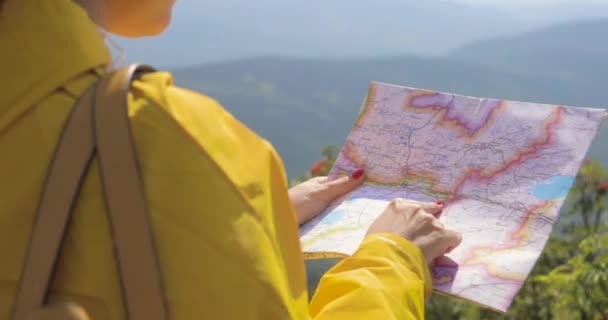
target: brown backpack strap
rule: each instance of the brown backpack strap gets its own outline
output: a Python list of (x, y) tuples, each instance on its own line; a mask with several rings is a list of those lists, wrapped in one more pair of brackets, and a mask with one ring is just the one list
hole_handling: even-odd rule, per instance
[(131, 81), (136, 73), (153, 71), (149, 66), (131, 66), (104, 77), (81, 97), (72, 111), (63, 131), (51, 164), (40, 202), (16, 298), (13, 320), (37, 319), (35, 312), (44, 306), (55, 266), (72, 209), (78, 197), (79, 189), (96, 149), (98, 153), (104, 193), (115, 249), (128, 319), (139, 320), (168, 320), (168, 309), (162, 285), (162, 275), (157, 257), (145, 199), (141, 176), (138, 166), (128, 118), (127, 99)]
[(95, 85), (83, 94), (72, 111), (60, 137), (59, 143), (55, 151), (41, 196), (23, 269), (14, 307), (13, 320), (26, 320), (29, 313), (42, 307), (45, 303), (52, 276), (58, 258), (70, 215), (78, 195), (80, 187), (94, 153), (94, 140), (92, 126), (92, 109)]
[(101, 80), (96, 96), (96, 102), (94, 110), (94, 122), (100, 167), (106, 202), (106, 210), (109, 214), (119, 269), (123, 286), (123, 296), (127, 307), (129, 320), (155, 320), (168, 319), (168, 310), (165, 298), (158, 258), (146, 203), (145, 195), (128, 116), (127, 99), (131, 81), (137, 71), (153, 71), (148, 67), (131, 66)]

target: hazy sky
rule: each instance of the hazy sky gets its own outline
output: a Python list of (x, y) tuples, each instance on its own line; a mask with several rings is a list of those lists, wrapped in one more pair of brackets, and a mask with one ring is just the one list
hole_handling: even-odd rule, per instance
[(480, 6), (503, 6), (507, 7), (524, 6), (547, 6), (563, 4), (581, 4), (600, 5), (604, 5), (608, 6), (608, 0), (449, 0), (449, 1), (458, 3), (465, 4)]
[(457, 48), (476, 41), (506, 35), (519, 34), (556, 24), (588, 19), (608, 19), (608, 0), (376, 0), (375, 6), (369, 6), (363, 1), (342, 0), (293, 2), (280, 0), (177, 0), (172, 25), (162, 36), (136, 40), (119, 39), (119, 43), (126, 49), (129, 61), (142, 61), (161, 66), (182, 66), (268, 55), (278, 56), (328, 58), (355, 58), (410, 54), (425, 56), (437, 56), (446, 55)]

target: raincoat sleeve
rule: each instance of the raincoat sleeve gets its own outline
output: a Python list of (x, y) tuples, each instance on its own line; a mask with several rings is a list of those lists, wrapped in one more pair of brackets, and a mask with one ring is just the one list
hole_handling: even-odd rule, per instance
[(344, 259), (330, 270), (322, 277), (316, 292), (309, 307), (312, 319), (424, 319), (424, 299), (431, 294), (432, 284), (428, 268), (419, 249), (410, 242), (397, 236), (389, 234), (375, 234), (367, 236), (356, 253), (352, 256)]

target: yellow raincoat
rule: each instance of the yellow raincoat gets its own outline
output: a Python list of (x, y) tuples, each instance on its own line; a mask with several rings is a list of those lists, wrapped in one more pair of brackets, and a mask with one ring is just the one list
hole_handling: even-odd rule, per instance
[[(215, 101), (205, 96), (173, 86), (171, 74), (157, 71), (135, 82), (129, 100), (129, 109), (159, 252), (172, 319), (411, 319), (423, 317), (423, 302), (431, 287), (428, 270), (420, 251), (408, 241), (392, 235), (368, 236), (356, 254), (335, 266), (322, 278), (317, 292), (309, 305), (306, 289), (306, 278), (294, 212), (287, 194), (285, 174), (280, 159), (270, 145), (236, 120)], [(68, 0), (7, 0), (0, 15), (0, 320), (9, 319), (12, 305), (39, 195), (48, 164), (64, 121), (79, 95), (98, 78), (111, 58), (100, 33), (82, 9)], [(62, 253), (53, 285), (51, 301), (70, 300), (83, 305), (94, 319), (121, 319), (125, 317), (101, 195), (98, 167), (95, 162), (84, 183)]]

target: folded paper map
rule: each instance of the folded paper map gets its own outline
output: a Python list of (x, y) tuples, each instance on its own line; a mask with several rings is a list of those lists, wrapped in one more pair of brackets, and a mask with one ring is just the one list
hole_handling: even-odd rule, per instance
[(506, 311), (541, 253), (589, 146), (606, 114), (605, 110), (475, 98), (372, 82), (362, 110), (345, 143), (330, 174), (334, 178), (364, 167), (367, 179), (361, 187), (332, 204), (327, 211), (301, 228), (301, 243), (308, 258), (354, 254), (369, 226), (393, 198), (402, 198), (430, 202), (440, 200), (446, 203), (440, 219), (446, 227), (457, 230), (463, 237), (462, 244), (445, 257), (437, 261), (431, 269), (436, 291), (462, 298), (495, 310)]

